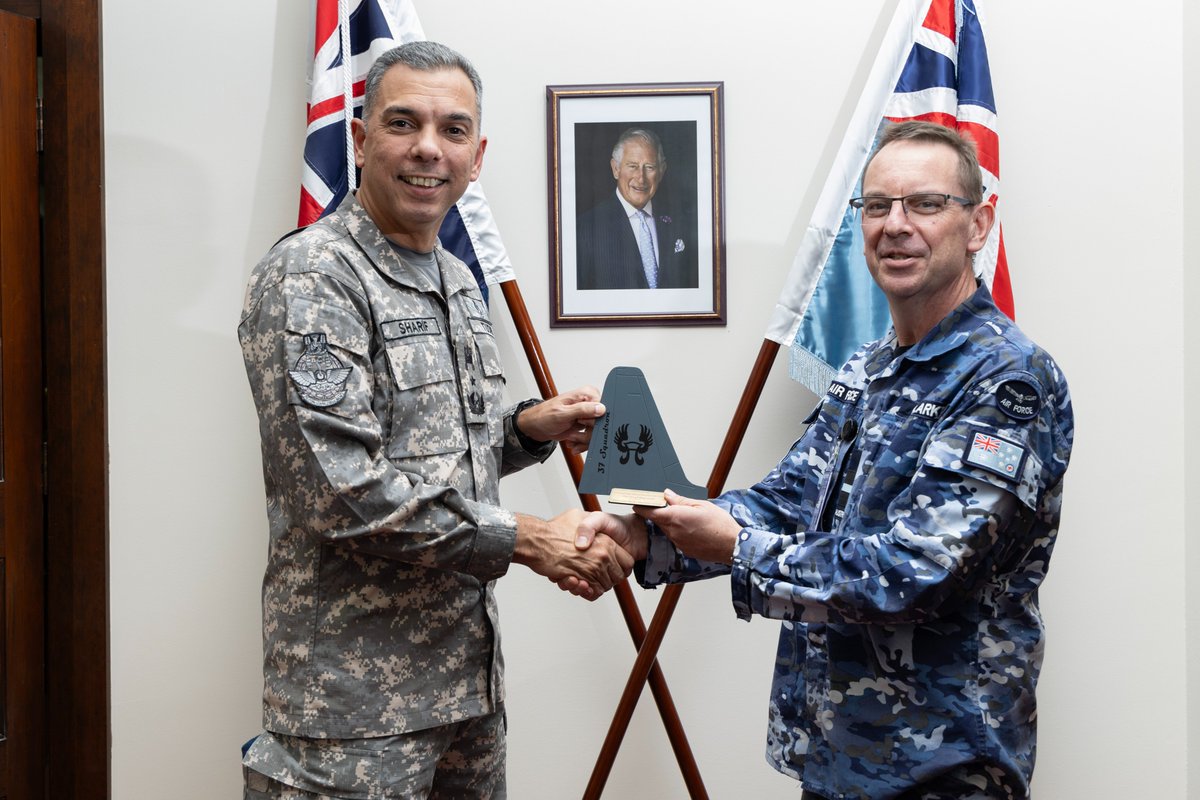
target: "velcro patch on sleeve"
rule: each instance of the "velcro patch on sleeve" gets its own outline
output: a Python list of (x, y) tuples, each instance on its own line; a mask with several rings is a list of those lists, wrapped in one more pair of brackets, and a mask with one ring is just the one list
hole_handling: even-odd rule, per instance
[(327, 339), (323, 332), (303, 335), (305, 350), (288, 373), (304, 402), (311, 406), (323, 408), (337, 404), (346, 396), (347, 382), (352, 370), (329, 351)]
[(1032, 384), (1019, 380), (1009, 380), (1000, 384), (996, 390), (996, 401), (1001, 410), (1008, 416), (1014, 419), (1023, 420), (1032, 419), (1040, 409), (1041, 401), (1038, 391)]
[(991, 433), (976, 430), (967, 445), (964, 462), (982, 468), (1014, 481), (1018, 480), (1025, 455), (1025, 448)]

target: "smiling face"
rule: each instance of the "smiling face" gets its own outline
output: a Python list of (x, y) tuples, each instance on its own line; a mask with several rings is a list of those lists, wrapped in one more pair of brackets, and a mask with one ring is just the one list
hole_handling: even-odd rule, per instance
[(652, 200), (659, 186), (666, 169), (653, 145), (640, 138), (632, 138), (625, 142), (620, 160), (610, 159), (610, 166), (620, 194), (634, 208), (641, 209)]
[(368, 120), (352, 122), (356, 161), (362, 171), (357, 199), (385, 235), (396, 244), (418, 252), (432, 251), (445, 214), (479, 175), (487, 139), (479, 135), (475, 91), (468, 77), (459, 69), (417, 70), (399, 63), (384, 74)]
[[(976, 290), (971, 256), (984, 246), (993, 221), (994, 209), (987, 203), (965, 206), (951, 202), (939, 213), (928, 216), (905, 213), (902, 203), (895, 202), (885, 218), (862, 220), (865, 258), (873, 278), (888, 299), (894, 323), (902, 344), (913, 344)], [(958, 195), (964, 194), (958, 178), (958, 159), (954, 151), (944, 144), (901, 140), (886, 145), (873, 157), (863, 178), (863, 196), (899, 197), (922, 192)]]

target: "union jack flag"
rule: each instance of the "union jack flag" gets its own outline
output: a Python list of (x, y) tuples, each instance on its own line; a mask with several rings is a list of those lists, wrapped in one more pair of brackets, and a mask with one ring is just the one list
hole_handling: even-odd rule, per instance
[[(818, 395), (859, 345), (883, 336), (891, 321), (885, 298), (871, 279), (864, 260), (861, 230), (847, 201), (860, 192), (861, 172), (884, 124), (917, 118), (953, 127), (976, 141), (986, 198), (994, 202), (999, 196), (999, 151), (995, 105), (979, 7), (983, 0), (901, 0), (876, 59), (771, 319), (766, 338), (792, 348), (792, 376)], [(988, 284), (1000, 309), (1014, 316), (1011, 288), (998, 217), (988, 241), (975, 260), (976, 270)]]
[[(365, 76), (374, 60), (393, 45), (425, 38), (410, 2), (380, 0), (361, 0), (349, 3), (337, 0), (316, 0), (315, 51), (310, 73), (310, 93), (307, 111), (307, 136), (305, 144), (298, 224), (304, 227), (337, 208), (347, 192), (357, 187), (357, 181), (349, 123), (351, 116), (361, 118)], [(343, 57), (346, 49), (352, 54), (350, 60)], [(348, 106), (352, 115), (345, 114)]]
[[(393, 46), (426, 38), (411, 0), (316, 0), (315, 51), (312, 63), (298, 223), (302, 227), (335, 210), (345, 197), (358, 186), (350, 126), (352, 117), (361, 117), (365, 77), (375, 59)], [(476, 181), (447, 215), (439, 235), (443, 245), (468, 265), (487, 298), (487, 287), (515, 277), (482, 189)]]
[(998, 453), (1000, 449), (1000, 441), (993, 437), (980, 433), (976, 433), (973, 446), (986, 452), (991, 453)]
[[(912, 49), (884, 114), (889, 121), (924, 120), (954, 128), (975, 143), (983, 181), (985, 199), (995, 205), (999, 199), (999, 142), (996, 107), (982, 24), (977, 6), (979, 0), (934, 0), (929, 6), (922, 25), (915, 35)], [(988, 241), (976, 259), (976, 268), (981, 269), (999, 308), (1011, 317), (1015, 314), (999, 216)]]

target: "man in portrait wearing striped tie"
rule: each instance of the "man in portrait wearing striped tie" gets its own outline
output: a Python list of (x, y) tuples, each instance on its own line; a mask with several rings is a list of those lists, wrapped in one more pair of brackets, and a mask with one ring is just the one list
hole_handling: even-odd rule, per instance
[(647, 128), (632, 127), (622, 132), (613, 149), (610, 165), (616, 188), (597, 205), (579, 215), (577, 230), (577, 289), (641, 289), (694, 288), (698, 287), (698, 255), (695, 225), (680, 210), (654, 206), (654, 200), (667, 172), (667, 160), (659, 135)]

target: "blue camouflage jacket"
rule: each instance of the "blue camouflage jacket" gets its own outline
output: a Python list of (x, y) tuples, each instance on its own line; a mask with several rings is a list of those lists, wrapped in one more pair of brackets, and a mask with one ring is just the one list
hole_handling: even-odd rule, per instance
[(865, 346), (845, 364), (810, 419), (809, 429), (768, 476), (750, 489), (727, 492), (715, 501), (743, 525), (731, 568), (686, 559), (656, 530), (640, 577), (646, 586), (731, 573), (733, 606), (741, 619), (757, 614), (783, 621), (771, 696), (767, 757), (774, 767), (831, 799), (885, 800), (915, 790), (920, 798), (1025, 798), (1034, 763), (1036, 736), (1035, 688), (1043, 655), (1043, 626), (1037, 599), (1057, 533), (1063, 481), (1073, 438), (1073, 415), (1066, 382), (1054, 361), (999, 312), (983, 286), (911, 349), (898, 348), (894, 333)]

